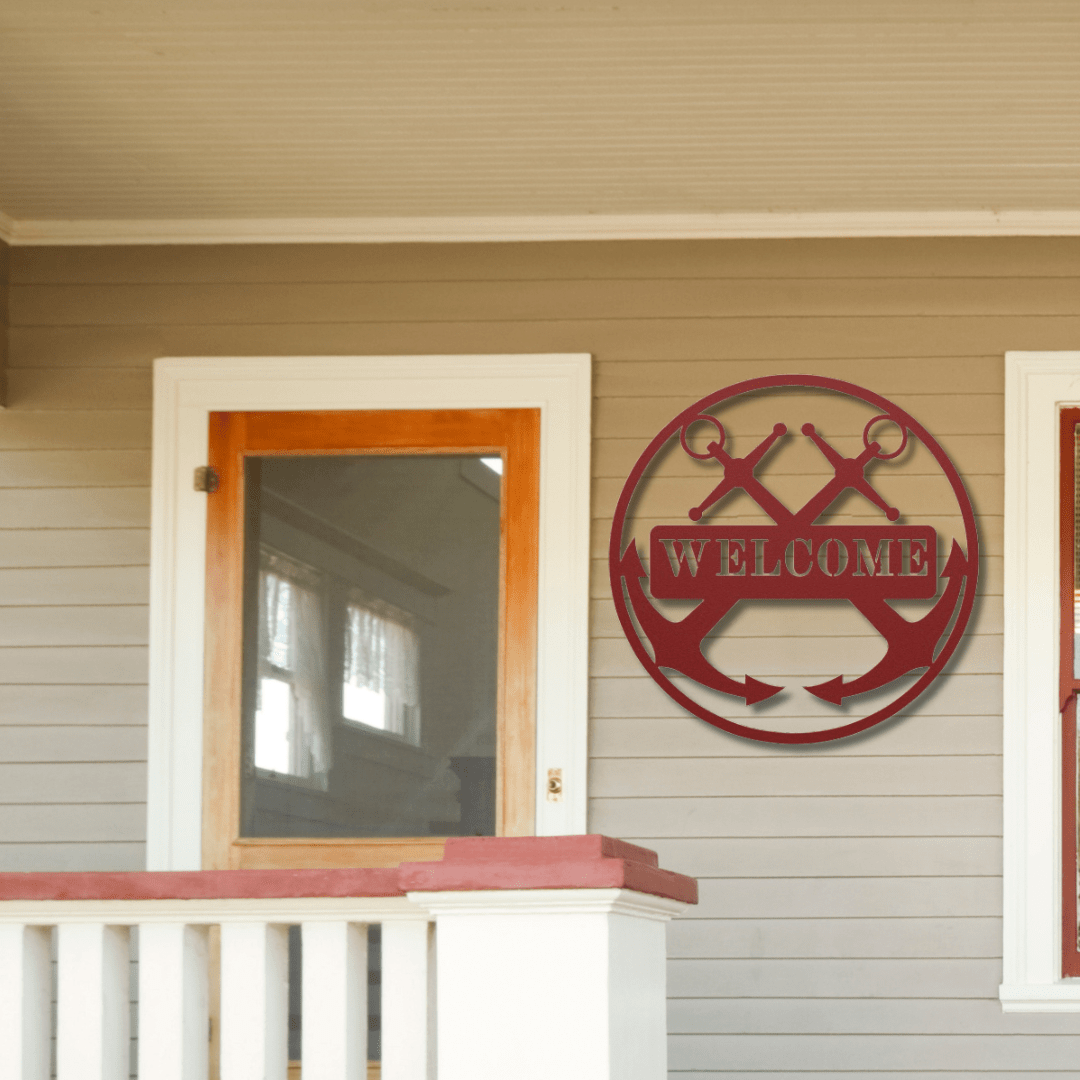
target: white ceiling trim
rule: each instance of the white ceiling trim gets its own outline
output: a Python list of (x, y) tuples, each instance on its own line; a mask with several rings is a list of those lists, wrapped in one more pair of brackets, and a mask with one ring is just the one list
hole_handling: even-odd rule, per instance
[(639, 240), (840, 237), (1080, 235), (1080, 210), (1015, 211), (828, 212), (468, 217), (415, 217), (248, 219), (52, 220), (18, 221), (0, 212), (0, 239), (14, 246), (269, 243), (416, 243)]

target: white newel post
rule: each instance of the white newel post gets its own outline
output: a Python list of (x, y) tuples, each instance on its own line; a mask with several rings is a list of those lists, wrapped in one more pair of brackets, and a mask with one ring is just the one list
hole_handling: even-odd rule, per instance
[(665, 922), (687, 906), (683, 902), (622, 889), (585, 888), (434, 892), (408, 894), (436, 916), (439, 1080), (475, 1080), (478, 1076), (526, 1080), (667, 1080)]
[(138, 1080), (204, 1080), (208, 1073), (209, 1024), (208, 941), (207, 927), (175, 923), (143, 923), (139, 929), (139, 1017)]
[(11, 1077), (15, 1080), (48, 1080), (50, 1067), (51, 1004), (50, 981), (50, 937), (48, 929), (15, 923), (0, 925), (0, 1077)]
[(130, 1070), (130, 1019), (129, 939), (127, 928), (88, 922), (59, 924), (58, 933), (57, 1080), (127, 1080)]
[(286, 1080), (288, 1052), (288, 943), (286, 926), (260, 922), (226, 923), (221, 926), (221, 1025), (220, 1064), (221, 1080)]

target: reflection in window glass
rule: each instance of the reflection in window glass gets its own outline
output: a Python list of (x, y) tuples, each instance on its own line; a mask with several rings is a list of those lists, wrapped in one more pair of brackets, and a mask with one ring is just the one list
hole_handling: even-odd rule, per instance
[(255, 723), (255, 767), (285, 774), (292, 772), (290, 750), (292, 740), (293, 710), (292, 689), (290, 683), (280, 678), (261, 677), (259, 683), (259, 693)]
[(259, 609), (259, 664), (254, 723), (253, 755), (255, 768), (297, 777), (313, 777), (328, 771), (329, 718), (323, 694), (324, 662), (322, 643), (322, 607), (318, 590), (319, 574), (266, 548), (261, 557)]
[(406, 738), (414, 744), (419, 742), (420, 687), (419, 682), (419, 641), (416, 632), (404, 622), (404, 612), (396, 619), (375, 609), (373, 604), (349, 603), (346, 609), (346, 630), (342, 707), (344, 719)]
[(480, 454), (291, 456), (248, 458), (245, 464), (244, 659), (242, 682), (244, 761), (241, 789), (241, 835), (261, 837), (414, 837), (495, 834), (502, 477), (493, 467), (503, 459)]

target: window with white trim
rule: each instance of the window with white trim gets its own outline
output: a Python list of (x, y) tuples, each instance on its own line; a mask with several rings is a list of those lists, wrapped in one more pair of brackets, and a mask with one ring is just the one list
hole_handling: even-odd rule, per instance
[(1006, 355), (1006, 445), (1004, 566), (1004, 745), (1003, 980), (999, 995), (1006, 1011), (1080, 1011), (1080, 983), (1068, 958), (1076, 950), (1075, 867), (1076, 794), (1068, 718), (1071, 694), (1062, 694), (1063, 641), (1071, 645), (1063, 586), (1069, 574), (1068, 552), (1063, 560), (1062, 537), (1074, 520), (1067, 474), (1065, 411), (1080, 408), (1080, 352), (1010, 353)]

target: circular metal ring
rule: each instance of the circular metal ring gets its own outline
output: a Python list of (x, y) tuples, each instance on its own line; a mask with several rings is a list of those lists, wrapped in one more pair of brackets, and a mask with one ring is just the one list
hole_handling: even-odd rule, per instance
[(881, 452), (880, 444), (878, 444), (878, 452), (875, 456), (881, 460), (890, 460), (899, 456), (906, 448), (908, 441), (908, 429), (893, 417), (887, 414), (881, 414), (872, 418), (865, 426), (862, 437), (865, 449), (869, 449), (871, 443), (869, 435), (873, 426), (882, 421), (890, 421), (900, 428), (902, 435), (902, 441), (898, 449), (892, 453), (886, 454)]
[(709, 452), (703, 453), (695, 453), (688, 444), (686, 434), (689, 428), (698, 421), (705, 421), (715, 426), (718, 434), (718, 448), (723, 448), (726, 438), (725, 430), (717, 418), (709, 414), (702, 413), (694, 417), (680, 429), (680, 440), (682, 447), (687, 454), (698, 460), (708, 460), (714, 456)]

